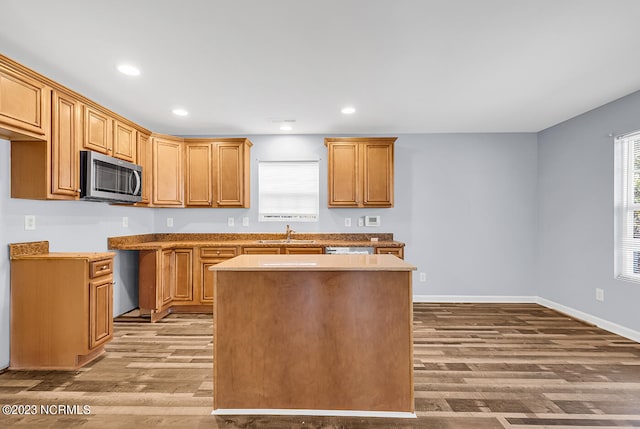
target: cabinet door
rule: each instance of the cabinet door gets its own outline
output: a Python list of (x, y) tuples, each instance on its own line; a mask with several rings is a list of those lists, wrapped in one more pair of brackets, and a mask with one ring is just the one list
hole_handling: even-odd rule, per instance
[(78, 169), (79, 157), (80, 115), (81, 103), (65, 93), (53, 90), (52, 95), (52, 117), (51, 148), (51, 191), (52, 197), (60, 196), (64, 198), (75, 198), (78, 194), (79, 188)]
[(113, 288), (112, 277), (108, 276), (91, 282), (89, 286), (90, 290), (89, 327), (90, 331), (89, 336), (90, 340), (89, 347), (91, 349), (109, 340), (113, 334), (113, 310), (112, 306), (113, 298)]
[(245, 191), (244, 152), (244, 143), (230, 143), (220, 142), (216, 144), (216, 191), (217, 189), (216, 202), (217, 206), (224, 207), (245, 207), (244, 195)]
[(174, 261), (175, 273), (173, 277), (175, 280), (175, 293), (173, 297), (173, 301), (191, 301), (193, 298), (193, 249), (176, 249), (174, 252)]
[(197, 206), (210, 207), (212, 204), (212, 171), (213, 167), (212, 156), (212, 143), (191, 143), (185, 145), (186, 180), (185, 189), (185, 205), (190, 206)]
[(117, 121), (113, 121), (113, 151), (112, 156), (134, 163), (136, 162), (136, 131), (135, 129), (116, 120)]
[(146, 204), (150, 203), (150, 199), (152, 180), (152, 151), (150, 137), (147, 135), (141, 133), (137, 133), (137, 163), (142, 166), (142, 189), (141, 194), (142, 198), (141, 203)]
[(200, 250), (201, 263), (200, 264), (200, 303), (205, 304), (212, 304), (214, 300), (214, 273), (208, 269), (219, 263), (229, 259), (237, 255), (237, 251), (235, 247), (224, 247), (220, 248), (212, 247), (202, 247)]
[(154, 205), (179, 206), (183, 204), (183, 173), (182, 150), (182, 143), (180, 142), (157, 138), (153, 138), (153, 187), (152, 200)]
[(84, 119), (83, 123), (84, 133), (83, 148), (96, 151), (108, 155), (112, 155), (112, 118), (100, 111), (89, 106), (84, 106)]
[(0, 128), (4, 128), (17, 133), (43, 139), (47, 133), (48, 124), (46, 103), (49, 101), (48, 92), (44, 84), (15, 72), (0, 66)]
[(167, 250), (162, 252), (161, 259), (160, 297), (160, 308), (168, 304), (172, 301), (174, 294), (176, 281), (175, 278), (174, 259), (175, 255), (173, 250)]
[(354, 207), (358, 205), (359, 198), (358, 161), (358, 145), (354, 143), (329, 143), (328, 148), (328, 207)]
[(201, 264), (201, 302), (206, 304), (213, 303), (214, 297), (214, 273), (208, 269), (223, 261), (224, 259), (220, 260), (202, 261)]
[(393, 206), (393, 144), (381, 142), (382, 143), (367, 143), (363, 144), (363, 160), (362, 164), (363, 170), (363, 197), (362, 202), (364, 206), (377, 207), (389, 207)]

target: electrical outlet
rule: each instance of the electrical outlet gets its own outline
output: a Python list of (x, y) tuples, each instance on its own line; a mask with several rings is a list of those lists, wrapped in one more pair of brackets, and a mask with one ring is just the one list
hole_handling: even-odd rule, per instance
[(228, 217), (227, 223), (229, 227), (233, 227), (235, 223), (235, 222), (233, 217)]
[(351, 218), (349, 217), (345, 218), (344, 219), (344, 226), (347, 227), (351, 227)]
[(420, 272), (419, 277), (419, 281), (422, 282), (426, 282), (426, 273), (424, 272)]
[(242, 226), (247, 227), (249, 226), (249, 218), (248, 216), (244, 216), (242, 219)]
[(168, 217), (166, 220), (166, 223), (167, 227), (173, 227), (174, 225), (173, 219), (172, 217)]
[(364, 226), (364, 219), (363, 217), (359, 217), (358, 220), (358, 226), (360, 227)]
[(124, 216), (122, 219), (122, 226), (126, 228), (126, 226), (127, 228), (129, 224), (128, 221), (128, 217)]
[(596, 295), (595, 297), (597, 301), (603, 302), (604, 300), (604, 290), (600, 288), (597, 288), (595, 289)]
[(36, 230), (36, 217), (33, 215), (25, 215), (24, 220), (24, 229), (27, 230)]

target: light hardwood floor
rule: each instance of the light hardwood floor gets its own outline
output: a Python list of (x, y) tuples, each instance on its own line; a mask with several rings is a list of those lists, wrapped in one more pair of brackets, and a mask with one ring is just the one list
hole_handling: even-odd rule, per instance
[(211, 416), (212, 394), (212, 321), (210, 315), (172, 315), (157, 323), (116, 322), (115, 337), (102, 358), (78, 371), (66, 372), (6, 371), (0, 375), (0, 404), (90, 406), (89, 415), (42, 415), (0, 416), (0, 427), (112, 427), (239, 428), (509, 428), (578, 427), (601, 428), (640, 427), (640, 344), (612, 334), (535, 304), (414, 304), (414, 355), (416, 420), (319, 417)]

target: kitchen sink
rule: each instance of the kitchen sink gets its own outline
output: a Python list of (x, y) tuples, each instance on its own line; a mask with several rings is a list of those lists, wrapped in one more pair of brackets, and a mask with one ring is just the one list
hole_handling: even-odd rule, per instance
[(308, 244), (315, 243), (315, 240), (299, 239), (276, 239), (270, 240), (266, 239), (268, 240), (258, 240), (258, 243), (267, 244)]

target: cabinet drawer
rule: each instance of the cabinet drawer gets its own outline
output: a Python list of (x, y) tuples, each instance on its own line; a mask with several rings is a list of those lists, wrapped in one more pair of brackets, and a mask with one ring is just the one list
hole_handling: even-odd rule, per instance
[(401, 247), (377, 247), (375, 251), (376, 254), (390, 254), (396, 256), (401, 259), (403, 259), (403, 248)]
[(223, 248), (209, 247), (202, 247), (200, 250), (200, 258), (231, 258), (236, 256), (237, 252), (236, 248), (231, 248), (227, 247)]
[(90, 263), (90, 277), (93, 278), (98, 277), (109, 274), (113, 273), (113, 259), (106, 259), (104, 260), (94, 261)]

